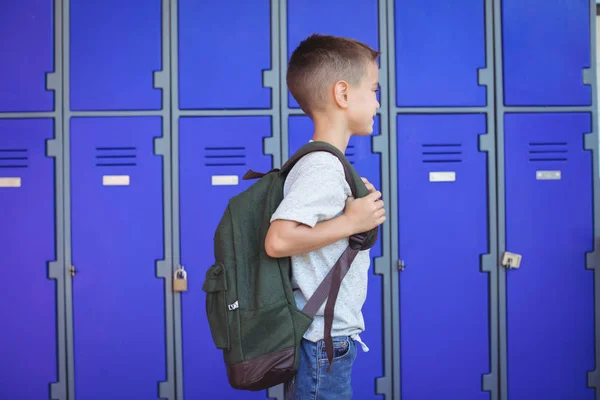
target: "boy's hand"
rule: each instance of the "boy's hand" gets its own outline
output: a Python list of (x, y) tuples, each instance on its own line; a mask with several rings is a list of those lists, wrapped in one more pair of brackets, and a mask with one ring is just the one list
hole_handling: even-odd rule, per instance
[(384, 204), (381, 199), (381, 193), (378, 191), (373, 191), (368, 195), (360, 199), (348, 198), (345, 209), (344, 214), (350, 225), (351, 234), (366, 232), (380, 225), (386, 220), (385, 213)]
[(367, 178), (362, 177), (362, 181), (365, 183), (366, 187), (370, 193), (371, 193), (375, 192), (375, 188), (374, 185), (369, 182)]

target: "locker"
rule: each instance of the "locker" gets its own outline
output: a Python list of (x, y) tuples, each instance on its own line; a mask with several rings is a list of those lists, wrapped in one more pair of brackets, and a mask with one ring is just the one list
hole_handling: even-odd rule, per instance
[(401, 115), (397, 117), (398, 186), (399, 256), (403, 262), (399, 276), (399, 281), (401, 394), (403, 399), (422, 399), (445, 398), (471, 400), (489, 398), (489, 394), (482, 391), (482, 376), (490, 372), (489, 317), (488, 311), (489, 291), (488, 275), (481, 271), (481, 256), (488, 253), (487, 188), (487, 153), (479, 151), (479, 135), (486, 133), (486, 115), (468, 115)]
[(57, 381), (56, 304), (57, 299), (56, 282), (48, 277), (49, 262), (56, 261), (54, 169), (53, 158), (46, 157), (46, 141), (53, 138), (53, 119), (24, 120), (0, 120), (0, 207), (3, 211), (0, 215), (0, 271), (4, 276), (0, 281), (0, 294), (1, 298), (0, 317), (2, 328), (0, 335), (0, 398), (42, 399), (48, 398), (49, 384)]
[(161, 0), (138, 0), (132, 1), (108, 0), (102, 1), (70, 0), (70, 102), (72, 110), (125, 110), (162, 109), (161, 90), (153, 88), (154, 80), (154, 72), (161, 70), (162, 23)]
[[(379, 49), (378, 6), (378, 1), (350, 0), (343, 1), (339, 0), (287, 0), (287, 38), (288, 60), (294, 50), (305, 38), (314, 33), (328, 34), (348, 37), (362, 41), (375, 49)], [(299, 108), (298, 104), (288, 91), (288, 103), (290, 108)]]
[(54, 107), (54, 96), (52, 91), (46, 91), (46, 73), (54, 71), (54, 41), (53, 0), (22, 0), (9, 5), (3, 4), (2, 11), (0, 15), (0, 37), (6, 38), (0, 42), (0, 52), (2, 59), (0, 66), (0, 112), (15, 112), (52, 111)]
[(156, 276), (156, 261), (164, 259), (163, 195), (162, 158), (154, 154), (154, 139), (161, 136), (161, 119), (157, 117), (113, 118), (76, 118), (71, 120), (71, 221), (72, 263), (75, 269), (72, 281), (74, 346), (74, 382), (76, 399), (103, 399), (118, 394), (123, 398), (156, 398), (158, 382), (166, 380), (164, 281)]
[(523, 255), (519, 268), (506, 270), (507, 393), (510, 400), (538, 398), (549, 399), (595, 399), (594, 390), (587, 387), (587, 371), (594, 371), (594, 276), (592, 270), (586, 270), (586, 252), (593, 252), (593, 180), (592, 153), (583, 149), (583, 135), (591, 130), (591, 116), (585, 113), (574, 114), (508, 114), (505, 118), (506, 250)]
[(181, 109), (217, 109), (221, 108), (234, 109), (238, 108), (263, 109), (271, 108), (271, 89), (263, 86), (263, 72), (272, 69), (279, 61), (271, 59), (271, 46), (278, 46), (278, 42), (271, 34), (271, 14), (279, 11), (271, 9), (270, 0), (249, 1), (239, 0), (228, 0), (217, 2), (200, 2), (193, 0), (180, 0), (178, 4), (178, 45), (179, 101)]
[[(583, 69), (591, 67), (590, 26), (590, 0), (551, 1), (539, 0), (503, 0), (500, 11), (502, 16), (502, 54), (504, 85), (504, 103), (508, 106), (562, 106), (591, 105), (591, 87), (584, 84)], [(593, 65), (588, 79), (590, 83), (597, 65)]]
[[(381, 256), (382, 252), (381, 243), (381, 230), (378, 240), (371, 250), (372, 263), (371, 268), (372, 273), (369, 277), (368, 292), (367, 298), (363, 307), (363, 315), (365, 323), (365, 331), (360, 336), (370, 349), (367, 353), (363, 352), (358, 344), (358, 353), (357, 360), (354, 366), (352, 379), (353, 397), (359, 399), (374, 399), (380, 397), (375, 395), (375, 380), (384, 375), (383, 370), (383, 339), (383, 312), (382, 279), (380, 275), (375, 275), (373, 267), (374, 259)], [(346, 156), (360, 175), (366, 177), (377, 189), (381, 191), (381, 166), (380, 155), (372, 152), (372, 137), (352, 137), (346, 152)], [(312, 122), (307, 116), (292, 116), (289, 120), (289, 151), (290, 155), (311, 139), (314, 127)], [(374, 135), (379, 135), (379, 116), (374, 126)]]
[(182, 294), (183, 389), (185, 399), (216, 398), (225, 400), (242, 398), (253, 399), (264, 399), (267, 392), (243, 392), (231, 388), (228, 383), (222, 352), (216, 348), (211, 335), (205, 309), (205, 295), (202, 288), (206, 273), (214, 260), (213, 236), (230, 198), (247, 188), (256, 181), (245, 181), (241, 179), (248, 169), (267, 173), (272, 167), (271, 156), (263, 155), (263, 139), (271, 136), (271, 117), (215, 117), (181, 118), (179, 122), (180, 134), (179, 148), (180, 188), (180, 245), (181, 263), (188, 272), (188, 291)]
[(462, 0), (458, 6), (456, 2), (442, 2), (435, 0), (395, 0), (394, 5), (395, 25), (394, 30), (395, 46), (396, 104), (400, 107), (435, 107), (486, 106), (486, 87), (479, 84), (479, 70), (490, 66), (486, 66), (486, 34), (491, 35), (491, 28), (485, 29), (485, 0)]

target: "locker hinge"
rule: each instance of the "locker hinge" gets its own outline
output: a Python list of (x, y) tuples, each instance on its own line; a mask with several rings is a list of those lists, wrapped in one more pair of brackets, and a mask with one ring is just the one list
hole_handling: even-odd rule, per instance
[(522, 255), (516, 253), (506, 252), (503, 255), (502, 262), (502, 266), (506, 267), (508, 269), (518, 269), (520, 266)]
[(398, 260), (398, 268), (400, 271), (404, 271), (405, 267), (405, 263), (404, 260)]
[(76, 269), (75, 268), (72, 264), (69, 269), (71, 276), (74, 277), (76, 273)]

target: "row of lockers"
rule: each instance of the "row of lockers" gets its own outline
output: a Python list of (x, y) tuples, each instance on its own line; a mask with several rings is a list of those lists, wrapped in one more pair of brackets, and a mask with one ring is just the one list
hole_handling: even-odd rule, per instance
[[(238, 399), (242, 394), (229, 388), (221, 355), (213, 345), (204, 310), (204, 294), (201, 287), (207, 267), (211, 266), (214, 230), (229, 198), (251, 184), (240, 179), (247, 169), (266, 171), (273, 167), (271, 155), (264, 155), (264, 140), (272, 135), (272, 120), (267, 116), (180, 118), (176, 161), (180, 179), (172, 184), (179, 202), (164, 201), (170, 180), (164, 173), (163, 157), (156, 154), (156, 140), (163, 135), (161, 117), (74, 118), (70, 120), (67, 211), (67, 248), (74, 267), (73, 276), (63, 274), (65, 265), (53, 266), (63, 240), (55, 235), (60, 214), (54, 191), (66, 189), (57, 184), (55, 159), (47, 156), (48, 142), (55, 136), (53, 119), (0, 120), (0, 208), (0, 249), (4, 279), (0, 280), (0, 320), (4, 321), (0, 343), (0, 398), (49, 399), (49, 383), (66, 381), (57, 374), (65, 327), (57, 326), (58, 304), (72, 305), (72, 359), (70, 363), (75, 399), (128, 398), (156, 398), (172, 362), (168, 339), (173, 328), (166, 323), (165, 314), (175, 312), (182, 350), (179, 399), (211, 398)], [(506, 355), (501, 366), (507, 385), (504, 399), (594, 399), (595, 369), (595, 313), (594, 271), (586, 268), (586, 254), (594, 251), (593, 198), (593, 153), (583, 147), (584, 135), (592, 130), (590, 113), (547, 113), (543, 114), (507, 114), (504, 119), (504, 173), (505, 213), (501, 222), (489, 219), (488, 197), (497, 190), (490, 183), (489, 155), (479, 147), (487, 125), (486, 114), (397, 115), (397, 158), (397, 181), (390, 185), (399, 207), (388, 212), (399, 222), (398, 243), (379, 241), (371, 252), (374, 260), (396, 246), (405, 266), (399, 275), (397, 299), (386, 297), (385, 279), (397, 265), (394, 259), (381, 276), (372, 269), (364, 312), (367, 329), (362, 336), (372, 351), (359, 354), (353, 376), (354, 398), (377, 399), (377, 378), (393, 379), (385, 360), (398, 360), (393, 398), (414, 399), (498, 399), (498, 388), (485, 384), (494, 368), (491, 355), (499, 350), (491, 345), (495, 327), (507, 337)], [(165, 239), (165, 222), (178, 228), (180, 260), (188, 273), (189, 289), (173, 307), (170, 288), (161, 277), (160, 265), (171, 253)], [(346, 154), (359, 171), (378, 187), (382, 187), (382, 173), (389, 167), (372, 147), (373, 138), (353, 138)], [(500, 229), (504, 224), (507, 249), (523, 255), (520, 268), (507, 271), (499, 265), (486, 272), (482, 261)], [(305, 116), (292, 116), (289, 121), (289, 153), (310, 139), (311, 123)], [(397, 309), (399, 326), (392, 328), (400, 348), (384, 348), (392, 309)], [(494, 299), (490, 275), (503, 275), (505, 282)], [(489, 304), (506, 303), (506, 320), (497, 325), (499, 311)], [(265, 399), (265, 392), (243, 394), (243, 399)], [(381, 132), (377, 121), (374, 135)]]
[[(70, 110), (158, 110), (166, 104), (160, 87), (174, 95), (178, 109), (268, 109), (276, 106), (273, 94), (283, 83), (265, 76), (271, 70), (276, 78), (291, 52), (302, 39), (314, 32), (349, 36), (363, 41), (390, 56), (389, 74), (394, 76), (396, 96), (392, 103), (399, 107), (484, 107), (488, 105), (487, 90), (493, 90), (493, 74), (501, 76), (504, 86), (503, 97), (506, 106), (588, 106), (592, 104), (591, 18), (594, 5), (590, 0), (563, 1), (531, 0), (462, 0), (458, 2), (441, 2), (437, 0), (280, 0), (200, 2), (193, 0), (90, 1), (86, 0), (24, 0), (0, 13), (0, 35), (17, 39), (0, 42), (0, 52), (12, 61), (0, 63), (0, 87), (5, 95), (0, 97), (0, 112), (52, 111), (57, 107), (55, 93), (47, 90), (47, 76), (65, 56), (64, 71)], [(491, 25), (492, 10), (500, 14), (499, 27)], [(155, 74), (166, 69), (165, 64), (170, 64), (172, 78)], [(284, 99), (291, 108), (298, 108), (290, 94)], [(494, 72), (493, 52), (502, 70)]]

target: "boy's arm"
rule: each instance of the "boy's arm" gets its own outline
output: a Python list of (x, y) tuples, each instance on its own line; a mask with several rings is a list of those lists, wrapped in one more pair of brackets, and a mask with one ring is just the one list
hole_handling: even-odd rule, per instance
[(267, 234), (265, 244), (266, 253), (271, 257), (279, 258), (312, 252), (342, 239), (347, 238), (357, 233), (368, 231), (378, 226), (386, 220), (384, 205), (379, 191), (374, 191), (363, 199), (349, 199), (344, 213), (330, 220), (318, 223), (313, 227), (302, 224), (292, 220), (277, 220), (273, 221)]
[[(301, 171), (298, 178), (291, 183), (289, 192), (272, 217), (272, 222), (265, 240), (265, 249), (268, 255), (275, 258), (286, 257), (311, 252), (357, 233), (367, 231), (380, 224), (385, 220), (383, 203), (380, 199), (381, 193), (375, 191), (363, 199), (348, 199), (344, 190), (345, 179), (343, 171), (330, 165), (313, 164)], [(337, 214), (344, 209), (342, 214), (329, 220), (317, 223), (324, 216)]]
[(286, 257), (311, 252), (319, 249), (347, 237), (351, 236), (350, 224), (346, 215), (343, 214), (330, 220), (318, 223), (313, 227), (308, 226), (291, 220), (279, 220), (273, 221), (267, 234), (265, 246), (268, 255), (275, 258)]

